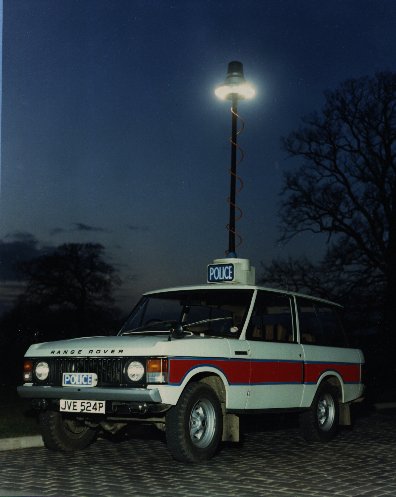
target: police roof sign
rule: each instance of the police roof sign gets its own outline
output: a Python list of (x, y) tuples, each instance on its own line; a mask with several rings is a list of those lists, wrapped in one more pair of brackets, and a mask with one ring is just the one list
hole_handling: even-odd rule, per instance
[(222, 259), (215, 259), (212, 264), (207, 265), (207, 283), (229, 283), (255, 285), (255, 269), (250, 264), (249, 260), (237, 258), (224, 258)]
[(211, 283), (220, 282), (232, 282), (234, 279), (235, 270), (234, 272), (234, 264), (230, 263), (226, 264), (212, 264), (208, 265), (208, 272), (207, 281)]

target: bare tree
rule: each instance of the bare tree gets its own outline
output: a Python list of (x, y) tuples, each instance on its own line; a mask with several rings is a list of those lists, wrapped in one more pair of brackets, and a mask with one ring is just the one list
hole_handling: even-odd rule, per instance
[(350, 336), (354, 335), (356, 340), (361, 344), (360, 335), (370, 333), (378, 326), (379, 317), (378, 310), (378, 304), (373, 297), (381, 288), (366, 285), (366, 274), (356, 275), (352, 278), (350, 274), (344, 272), (338, 267), (331, 264), (326, 257), (318, 263), (313, 263), (305, 257), (299, 257), (286, 260), (274, 260), (268, 265), (262, 264), (261, 283), (275, 288), (291, 290), (312, 295), (340, 303), (345, 307), (344, 320)]
[[(262, 265), (261, 283), (270, 285), (277, 288), (311, 294), (323, 298), (331, 300), (343, 299), (345, 293), (352, 290), (354, 283), (350, 281), (345, 281), (340, 273), (327, 266), (325, 261), (316, 264), (312, 262), (305, 257), (273, 260), (270, 265)], [(322, 277), (325, 273), (326, 277)]]
[(34, 321), (39, 321), (42, 328), (48, 328), (50, 324), (55, 334), (65, 327), (69, 327), (62, 332), (66, 335), (90, 334), (97, 328), (101, 329), (117, 312), (112, 295), (113, 290), (119, 282), (114, 269), (111, 265), (104, 261), (104, 248), (99, 244), (84, 244), (71, 243), (60, 246), (51, 252), (20, 265), (21, 270), (27, 279), (27, 285), (25, 291), (19, 298), (18, 307), (24, 309), (25, 314)]
[(315, 113), (303, 119), (303, 126), (289, 135), (283, 142), (286, 150), (290, 155), (302, 161), (297, 169), (286, 173), (283, 192), (284, 199), (281, 208), (281, 239), (286, 242), (298, 233), (307, 232), (328, 234), (328, 247), (325, 268), (333, 268), (344, 274), (343, 279), (357, 282), (373, 289), (373, 295), (384, 308), (384, 325), (388, 332), (395, 327), (396, 263), (396, 73), (382, 72), (371, 78), (365, 77), (346, 81), (335, 91), (325, 93), (325, 104), (321, 113)]
[(19, 383), (22, 358), (28, 346), (34, 342), (64, 338), (115, 333), (119, 328), (121, 311), (114, 305), (112, 294), (119, 281), (114, 268), (104, 260), (104, 248), (98, 244), (80, 244), (70, 243), (48, 251), (47, 255), (42, 255), (20, 265), (20, 269), (26, 281), (26, 290), (17, 300), (13, 308), (3, 315), (0, 321), (0, 348), (7, 351), (0, 365), (0, 374), (4, 383)]

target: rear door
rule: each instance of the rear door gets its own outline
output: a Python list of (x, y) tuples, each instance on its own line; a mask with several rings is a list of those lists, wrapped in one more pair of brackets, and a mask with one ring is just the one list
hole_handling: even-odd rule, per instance
[(309, 406), (316, 392), (318, 384), (325, 375), (336, 376), (342, 386), (342, 400), (346, 402), (359, 397), (361, 393), (361, 370), (362, 354), (356, 349), (350, 348), (340, 320), (338, 307), (324, 302), (311, 300), (306, 298), (297, 297), (298, 320), (301, 344), (303, 349), (304, 365), (304, 393), (301, 406)]

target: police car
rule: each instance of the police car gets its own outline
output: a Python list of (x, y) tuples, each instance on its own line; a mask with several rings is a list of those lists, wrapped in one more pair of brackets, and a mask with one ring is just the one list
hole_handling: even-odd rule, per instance
[(299, 411), (302, 434), (307, 440), (328, 441), (334, 437), (340, 424), (350, 424), (350, 404), (363, 395), (362, 370), (364, 359), (360, 350), (349, 347), (339, 318), (340, 306), (331, 302), (291, 292), (276, 290), (255, 285), (255, 270), (246, 259), (216, 259), (208, 266), (207, 285), (180, 287), (146, 293), (138, 303), (117, 336), (91, 337), (35, 344), (28, 349), (24, 363), (24, 384), (17, 388), (20, 396), (31, 399), (39, 414), (42, 436), (47, 449), (69, 451), (84, 448), (93, 441), (102, 429), (113, 433), (126, 428), (131, 423), (151, 423), (165, 431), (168, 447), (175, 460), (197, 462), (209, 459), (217, 452), (222, 441), (239, 441), (239, 415), (272, 411)]

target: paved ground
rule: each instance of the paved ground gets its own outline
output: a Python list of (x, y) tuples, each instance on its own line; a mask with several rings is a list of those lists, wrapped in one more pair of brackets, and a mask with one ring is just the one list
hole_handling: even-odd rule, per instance
[(72, 454), (54, 453), (40, 447), (0, 452), (0, 496), (11, 495), (65, 497), (126, 497), (143, 496), (180, 497), (224, 496), (253, 497), (277, 496), (300, 497), (322, 497), (333, 496), (352, 497), (365, 496), (369, 497), (396, 496), (396, 410), (360, 415), (356, 420), (354, 429), (344, 429), (335, 440), (328, 444), (307, 443), (300, 438), (296, 425), (291, 420), (279, 422), (273, 427), (274, 417), (257, 418), (250, 421), (242, 444), (225, 446), (215, 458), (203, 465), (185, 465), (174, 461), (167, 451), (164, 440), (159, 432), (150, 430), (138, 431), (133, 439), (119, 442), (100, 440), (86, 450)]

